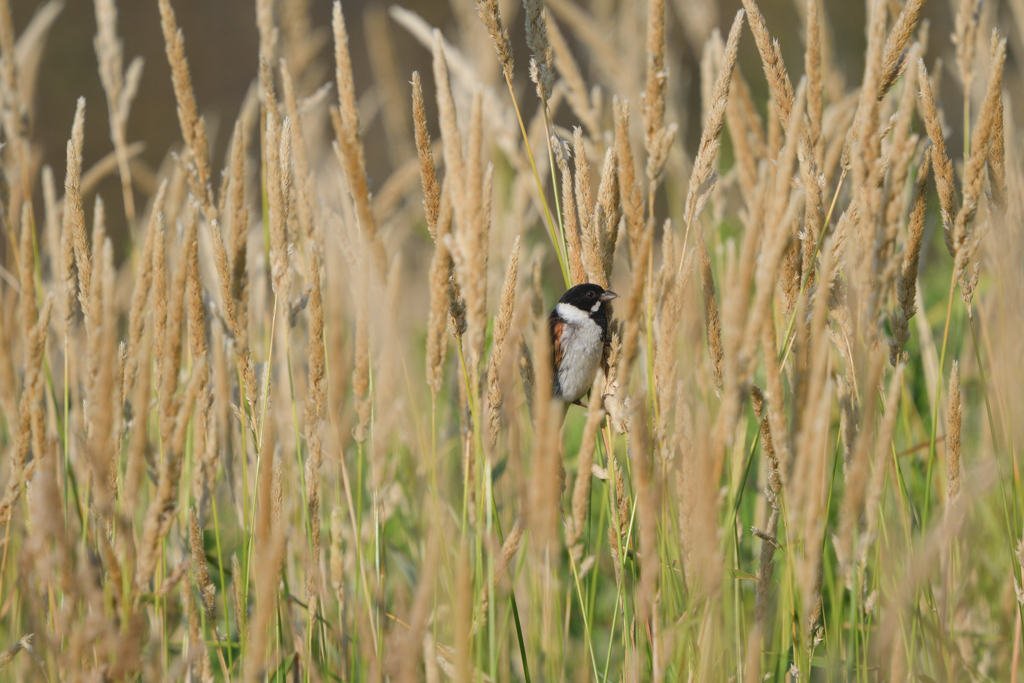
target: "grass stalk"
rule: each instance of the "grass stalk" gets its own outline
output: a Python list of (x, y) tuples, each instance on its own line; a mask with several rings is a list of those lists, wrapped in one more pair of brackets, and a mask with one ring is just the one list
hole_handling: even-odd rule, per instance
[[(540, 179), (523, 119), (514, 92), (511, 80), (506, 76), (506, 83), (524, 142), (524, 146), (533, 174), (544, 212), (550, 238), (555, 249), (566, 288), (570, 287), (571, 281), (569, 274), (568, 264), (559, 245), (559, 240), (556, 234), (554, 224), (547, 201), (545, 191)], [(552, 173), (554, 173), (553, 160), (552, 156)], [(557, 189), (555, 193), (557, 202)], [(556, 189), (557, 185), (552, 185)]]

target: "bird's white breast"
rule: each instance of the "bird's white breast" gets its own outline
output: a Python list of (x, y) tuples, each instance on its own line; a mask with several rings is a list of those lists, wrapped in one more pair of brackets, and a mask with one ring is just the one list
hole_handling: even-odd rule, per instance
[(586, 312), (567, 304), (558, 304), (557, 311), (564, 322), (561, 339), (562, 359), (558, 374), (558, 380), (563, 400), (569, 403), (579, 400), (592, 385), (603, 351), (604, 344), (600, 327)]

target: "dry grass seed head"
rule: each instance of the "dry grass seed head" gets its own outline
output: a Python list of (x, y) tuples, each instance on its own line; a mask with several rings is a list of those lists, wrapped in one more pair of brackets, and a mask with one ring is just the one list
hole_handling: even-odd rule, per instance
[(583, 260), (581, 240), (573, 178), (569, 168), (568, 157), (568, 144), (561, 141), (556, 137), (552, 135), (551, 144), (561, 179), (561, 187), (563, 222), (563, 228), (566, 240), (566, 250), (570, 268), (570, 280), (573, 285), (587, 282), (586, 272)]
[(215, 207), (212, 196), (211, 175), (209, 164), (209, 148), (205, 126), (198, 113), (198, 109), (195, 99), (190, 71), (184, 48), (184, 35), (177, 23), (175, 13), (168, 0), (158, 0), (159, 8), (167, 58), (170, 65), (179, 121), (185, 142), (191, 154), (191, 160), (194, 165), (194, 173), (191, 168), (187, 175), (194, 194), (202, 203), (208, 219), (215, 218)]
[(441, 191), (437, 180), (430, 137), (427, 127), (427, 123), (420, 77), (418, 72), (413, 72), (412, 81), (412, 99), (415, 140), (418, 158), (423, 195), (423, 204), (428, 230), (432, 238), (437, 239), (437, 228)]
[(653, 201), (654, 191), (661, 180), (667, 158), (678, 128), (674, 123), (666, 127), (664, 121), (668, 80), (668, 72), (665, 62), (666, 43), (665, 38), (665, 13), (664, 0), (653, 0), (648, 6), (646, 85), (643, 101), (643, 114), (645, 126), (645, 148), (648, 154), (646, 173), (649, 183), (649, 201)]
[(17, 409), (16, 431), (14, 435), (14, 449), (9, 457), (10, 470), (4, 494), (0, 501), (0, 524), (7, 526), (25, 483), (26, 465), (31, 443), (32, 415), (37, 409), (34, 404), (38, 401), (38, 386), (41, 382), (40, 371), (45, 348), (46, 335), (52, 307), (52, 295), (46, 301), (31, 335), (26, 340), (25, 376), (24, 385)]
[(814, 163), (820, 167), (824, 160), (824, 141), (822, 137), (823, 111), (824, 110), (822, 72), (823, 65), (822, 52), (821, 0), (807, 0), (807, 7), (805, 19), (807, 35), (805, 57), (805, 70), (808, 80), (808, 94), (807, 98), (808, 122), (807, 132), (809, 145), (814, 152)]
[[(639, 349), (640, 334), (644, 309), (644, 296), (650, 262), (646, 257), (634, 262), (630, 289), (626, 297), (624, 318), (625, 329), (622, 339), (622, 355), (618, 364), (617, 380), (619, 384), (620, 401), (629, 390), (629, 383), (633, 364)], [(648, 254), (652, 247), (654, 227), (653, 221), (649, 221), (640, 241), (638, 254)]]
[(453, 278), (451, 258), (447, 245), (447, 237), (450, 220), (438, 224), (438, 232), (436, 236), (434, 254), (430, 265), (429, 276), (430, 311), (428, 316), (426, 358), (427, 382), (435, 399), (441, 389), (443, 368), (447, 349), (446, 331), (450, 306), (450, 282)]
[[(878, 173), (876, 166), (881, 154), (881, 136), (879, 132), (879, 102), (876, 96), (878, 85), (883, 77), (882, 64), (884, 45), (885, 22), (887, 17), (887, 7), (884, 0), (875, 0), (869, 3), (868, 42), (865, 67), (855, 123), (849, 134), (857, 148), (857, 153), (852, 155), (852, 162), (854, 185), (859, 191), (869, 192), (872, 197), (878, 195), (873, 186)], [(869, 235), (871, 231), (862, 231), (865, 235)]]
[(720, 137), (724, 122), (733, 70), (735, 66), (744, 14), (742, 10), (737, 12), (730, 30), (722, 60), (721, 67), (712, 92), (711, 104), (702, 134), (688, 186), (684, 215), (686, 223), (686, 230), (690, 230), (699, 214), (698, 207), (703, 205), (701, 198), (706, 196), (715, 178), (714, 166), (720, 142)]
[(366, 169), (364, 152), (360, 132), (358, 109), (355, 93), (347, 30), (340, 2), (336, 0), (333, 5), (332, 23), (334, 39), (334, 51), (339, 102), (338, 116), (335, 121), (337, 140), (341, 152), (346, 181), (356, 208), (360, 231), (365, 235), (376, 269), (375, 275), (382, 279), (386, 276), (387, 260), (385, 249), (373, 214)]
[(188, 321), (189, 349), (193, 358), (205, 357), (208, 348), (207, 337), (207, 319), (205, 305), (203, 299), (203, 288), (199, 273), (200, 268), (198, 250), (199, 246), (196, 231), (193, 231), (192, 240), (188, 243), (183, 244), (188, 271), (186, 293), (188, 300)]
[(899, 276), (896, 282), (896, 296), (899, 309), (891, 318), (892, 338), (890, 345), (890, 361), (895, 368), (903, 353), (903, 349), (909, 338), (908, 321), (916, 314), (916, 297), (918, 272), (927, 206), (927, 180), (930, 167), (931, 156), (926, 149), (918, 170), (918, 174), (914, 187), (912, 206), (907, 229), (907, 236), (903, 249), (903, 258)]
[(1004, 105), (1002, 96), (997, 103), (995, 108), (989, 149), (988, 166), (992, 203), (999, 215), (1005, 214), (1007, 207), (1007, 176), (1005, 158)]
[(544, 0), (524, 0), (526, 35), (527, 43), (532, 53), (530, 70), (532, 79), (536, 84), (538, 96), (545, 103), (551, 95), (554, 83), (553, 54), (548, 40), (546, 19), (544, 15)]
[(617, 152), (610, 147), (605, 156), (599, 184), (597, 202), (591, 222), (591, 231), (600, 247), (603, 271), (596, 283), (606, 287), (610, 281), (615, 252), (618, 242), (619, 226), (623, 213), (618, 177), (619, 169)]
[(940, 119), (933, 96), (931, 84), (923, 59), (919, 59), (918, 64), (921, 108), (926, 130), (931, 141), (931, 159), (942, 216), (944, 240), (950, 255), (954, 254), (952, 239), (952, 230), (954, 219), (958, 211), (958, 203), (955, 196), (953, 166), (946, 150), (945, 139)]
[(958, 272), (962, 273), (973, 255), (972, 232), (978, 232), (977, 228), (970, 230), (970, 225), (974, 220), (980, 200), (986, 175), (985, 170), (996, 111), (1001, 102), (1003, 73), (1006, 55), (1006, 39), (997, 40), (994, 32), (993, 39), (992, 61), (985, 96), (974, 128), (971, 135), (971, 153), (965, 165), (963, 184), (963, 204), (956, 216), (953, 228), (952, 244)]
[[(151, 346), (156, 334), (148, 325), (140, 342), (140, 346), (135, 358), (138, 369), (134, 384), (134, 394), (132, 404), (134, 412), (130, 428), (129, 445), (124, 483), (125, 500), (124, 509), (134, 512), (146, 464), (146, 455), (149, 448), (148, 435), (148, 418), (150, 406), (152, 379), (151, 360), (155, 353)], [(163, 235), (161, 230), (158, 238), (162, 243)]]
[(616, 97), (613, 103), (615, 126), (615, 151), (618, 174), (618, 188), (629, 240), (628, 244), (631, 263), (635, 266), (637, 260), (647, 256), (639, 251), (645, 222), (643, 212), (643, 203), (639, 183), (636, 177), (633, 153), (631, 148), (629, 136), (630, 125), (628, 100), (620, 102)]
[(213, 616), (215, 595), (216, 591), (209, 574), (209, 569), (204, 548), (203, 533), (199, 525), (195, 509), (191, 508), (189, 512), (189, 538), (191, 553), (193, 574), (205, 609), (208, 615)]
[(35, 276), (35, 257), (33, 248), (34, 240), (33, 232), (34, 228), (31, 216), (31, 205), (27, 202), (22, 205), (18, 245), (19, 249), (19, 282), (20, 286), (19, 303), (22, 332), (23, 337), (27, 340), (36, 321), (37, 314)]
[(91, 289), (91, 258), (85, 224), (85, 219), (81, 193), (82, 154), (84, 132), (85, 98), (78, 98), (71, 136), (67, 146), (67, 169), (65, 181), (65, 197), (63, 219), (63, 230), (65, 244), (63, 270), (64, 274), (68, 308), (64, 315), (70, 317), (75, 295), (75, 286), (71, 278), (71, 254), (78, 273), (78, 296), (84, 314), (88, 317), (87, 297)]
[(508, 338), (514, 315), (516, 289), (518, 282), (518, 273), (520, 246), (520, 240), (517, 236), (513, 246), (500, 296), (499, 312), (494, 321), (492, 337), (493, 343), (487, 369), (488, 385), (487, 398), (489, 443), (492, 449), (497, 445), (501, 425), (501, 409), (503, 401), (503, 389), (501, 383), (501, 370)]
[(168, 183), (164, 180), (159, 187), (151, 211), (146, 230), (146, 237), (141, 253), (132, 295), (129, 313), (128, 335), (131, 360), (125, 375), (125, 382), (122, 391), (127, 391), (134, 383), (139, 363), (138, 356), (142, 353), (141, 344), (146, 318), (145, 306), (149, 297), (153, 277), (154, 251), (157, 238), (163, 239), (163, 233), (158, 231), (158, 226)]
[(908, 66), (913, 67), (916, 60), (906, 52), (906, 48), (916, 28), (924, 0), (909, 0), (903, 8), (891, 30), (885, 44), (882, 60), (882, 74), (877, 92), (877, 97), (880, 101), (892, 86), (900, 75)]
[(488, 165), (486, 173), (482, 174), (481, 151), (483, 134), (482, 111), (482, 93), (478, 91), (474, 94), (470, 122), (468, 154), (464, 169), (462, 205), (455, 204), (456, 228), (451, 239), (450, 247), (462, 295), (465, 299), (467, 328), (466, 337), (467, 362), (471, 372), (475, 372), (482, 360), (485, 340), (488, 248), (490, 221), (490, 200), (493, 166)]
[(489, 33), (499, 60), (501, 64), (504, 77), (509, 84), (512, 80), (514, 65), (510, 38), (507, 30), (503, 24), (500, 14), (498, 0), (476, 0), (477, 11), (480, 18)]
[(189, 253), (196, 234), (198, 219), (198, 206), (192, 201), (186, 213), (181, 245), (168, 299), (164, 339), (162, 348), (161, 373), (158, 389), (160, 412), (161, 435), (164, 442), (168, 441), (174, 428), (177, 406), (174, 394), (177, 389), (182, 350), (182, 332), (184, 324), (185, 298), (189, 268)]
[(779, 122), (785, 122), (789, 120), (794, 95), (791, 82), (785, 67), (779, 45), (777, 40), (772, 39), (762, 13), (754, 0), (743, 0), (744, 8), (747, 14), (753, 36), (762, 60), (764, 70), (773, 99)]
[(246, 261), (248, 232), (248, 208), (245, 198), (246, 160), (246, 149), (248, 138), (245, 127), (240, 118), (236, 123), (231, 145), (230, 179), (229, 183), (230, 235), (228, 247), (230, 248), (230, 298), (234, 301), (235, 325), (231, 330), (237, 345), (244, 350), (248, 345), (248, 274)]

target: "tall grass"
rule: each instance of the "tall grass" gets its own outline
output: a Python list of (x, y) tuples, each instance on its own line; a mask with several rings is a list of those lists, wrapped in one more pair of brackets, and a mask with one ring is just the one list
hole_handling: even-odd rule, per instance
[[(553, 681), (558, 680), (1019, 680), (1022, 637), (1022, 493), (1015, 444), (1021, 442), (1024, 160), (1014, 118), (1022, 66), (994, 21), (1011, 7), (982, 13), (968, 0), (955, 6), (953, 37), (932, 35), (918, 17), (924, 2), (868, 0), (862, 80), (845, 89), (822, 0), (799, 2), (806, 35), (803, 74), (794, 71), (755, 0), (745, 0), (722, 36), (711, 3), (533, 1), (453, 3), (461, 39), (454, 41), (409, 9), (367, 10), (378, 113), (356, 91), (349, 35), (353, 12), (333, 3), (330, 60), (303, 0), (257, 0), (260, 64), (222, 160), (216, 159), (187, 63), (190, 47), (170, 0), (157, 0), (183, 143), (170, 151), (150, 194), (138, 180), (127, 130), (142, 63), (126, 60), (114, 0), (96, 0), (98, 74), (105, 92), (112, 157), (83, 168), (84, 120), (104, 110), (80, 98), (69, 135), (63, 197), (52, 169), (39, 166), (27, 122), (39, 53), (61, 6), (53, 1), (17, 36), (7, 0), (0, 0), (0, 100), (3, 185), (0, 260), (0, 448), (4, 456), (0, 529), (0, 670), (17, 680)], [(546, 314), (566, 286), (589, 280), (620, 292), (604, 363), (584, 408), (554, 406)], [(702, 134), (692, 154), (685, 149), (677, 96), (687, 81), (673, 60), (676, 15), (701, 62)], [(422, 73), (400, 74), (390, 40), (419, 42)], [(122, 211), (129, 228), (128, 257), (116, 262), (105, 216)], [(97, 177), (118, 173), (123, 204), (107, 207), (95, 195)], [(950, 52), (960, 93), (940, 93), (937, 52)], [(948, 123), (962, 117), (964, 160), (949, 157)], [(381, 114), (386, 148), (364, 141), (368, 115)], [(396, 169), (388, 179), (371, 178), (366, 158), (382, 154)], [(760, 56), (764, 74), (737, 66), (744, 42)], [(964, 112), (941, 108), (956, 95)]]

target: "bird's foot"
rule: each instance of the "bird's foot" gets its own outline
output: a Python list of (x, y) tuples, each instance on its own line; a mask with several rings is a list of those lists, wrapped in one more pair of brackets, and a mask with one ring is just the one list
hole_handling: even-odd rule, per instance
[(586, 409), (589, 407), (580, 400), (577, 400), (572, 403), (575, 405), (577, 405), (582, 407)]

